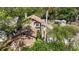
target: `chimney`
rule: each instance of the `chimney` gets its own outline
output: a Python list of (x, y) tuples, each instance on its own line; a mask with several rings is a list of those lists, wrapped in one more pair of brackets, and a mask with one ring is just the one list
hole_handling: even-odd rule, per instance
[(46, 24), (47, 26), (48, 14), (48, 9), (46, 12)]
[[(47, 41), (47, 27), (45, 28), (45, 32), (44, 41)], [(47, 26), (48, 15), (48, 9), (46, 12), (46, 21), (45, 19), (46, 25)]]
[(27, 13), (25, 13), (25, 20), (27, 17)]

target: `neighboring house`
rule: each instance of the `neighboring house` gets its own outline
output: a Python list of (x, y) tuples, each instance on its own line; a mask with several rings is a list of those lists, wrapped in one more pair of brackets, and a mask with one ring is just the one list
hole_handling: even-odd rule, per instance
[(20, 17), (16, 17), (14, 18), (9, 20), (4, 23), (8, 26), (16, 26), (17, 22), (19, 18)]
[(66, 20), (61, 20), (61, 24), (59, 25), (63, 26), (66, 26)]
[(2, 42), (6, 40), (7, 40), (7, 36), (5, 31), (0, 30), (0, 42)]
[(54, 20), (55, 24), (59, 24), (61, 26), (66, 26), (66, 20), (55, 20), (55, 22)]

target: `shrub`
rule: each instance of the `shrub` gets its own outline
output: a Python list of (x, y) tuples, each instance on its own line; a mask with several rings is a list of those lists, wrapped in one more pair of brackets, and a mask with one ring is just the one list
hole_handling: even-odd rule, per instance
[(72, 48), (74, 47), (70, 47), (70, 49), (68, 45), (67, 47), (63, 42), (54, 42), (48, 43), (43, 41), (39, 39), (39, 40), (36, 41), (33, 47), (29, 48), (30, 47), (26, 47), (21, 50), (26, 51), (63, 51), (76, 50)]
[(50, 36), (57, 38), (59, 40), (63, 40), (65, 38), (70, 38), (74, 36), (76, 34), (77, 30), (77, 29), (71, 26), (55, 26), (54, 29), (49, 31), (48, 34)]
[(68, 51), (77, 50), (75, 49), (74, 48), (74, 47), (70, 45), (65, 45), (64, 42), (61, 41), (65, 39), (63, 38), (69, 38), (73, 37), (76, 33), (77, 32), (76, 28), (75, 28), (71, 26), (55, 26), (54, 29), (49, 31), (48, 35), (54, 37), (58, 39), (57, 41), (49, 43), (45, 42), (40, 39), (37, 39), (37, 40), (33, 46), (34, 47), (28, 48), (30, 47), (25, 48), (27, 47), (23, 48), (23, 51)]
[(41, 39), (37, 39), (37, 40), (34, 45), (33, 47), (29, 48), (30, 47), (26, 48), (23, 48), (23, 50), (27, 50), (34, 51), (46, 51), (50, 48), (49, 47), (47, 43), (42, 41)]
[(37, 31), (37, 40), (38, 38), (41, 39), (41, 32), (39, 31)]

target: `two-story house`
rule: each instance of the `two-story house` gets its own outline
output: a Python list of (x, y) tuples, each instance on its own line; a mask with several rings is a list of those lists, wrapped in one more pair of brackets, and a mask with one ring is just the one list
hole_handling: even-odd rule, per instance
[(32, 28), (33, 29), (35, 29), (36, 36), (38, 32), (39, 34), (40, 32), (40, 36), (43, 40), (45, 38), (46, 34), (46, 24), (45, 19), (41, 19), (40, 17), (33, 15), (29, 16), (28, 18), (32, 21), (30, 25)]

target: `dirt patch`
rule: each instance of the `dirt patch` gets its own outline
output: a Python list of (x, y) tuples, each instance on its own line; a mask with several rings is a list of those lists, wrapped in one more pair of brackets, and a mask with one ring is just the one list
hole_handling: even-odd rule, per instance
[(35, 38), (31, 37), (29, 38), (25, 36), (19, 36), (16, 38), (14, 38), (12, 42), (10, 47), (12, 51), (13, 50), (15, 50), (13, 51), (18, 50), (16, 51), (21, 50), (22, 47), (29, 47), (33, 46), (34, 42), (35, 42)]

